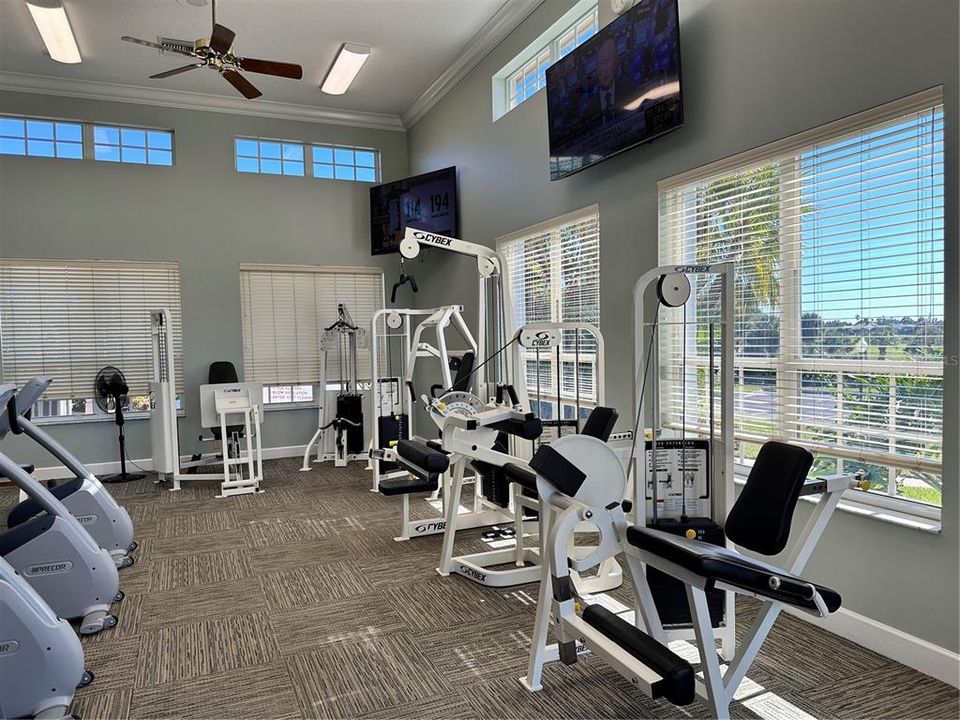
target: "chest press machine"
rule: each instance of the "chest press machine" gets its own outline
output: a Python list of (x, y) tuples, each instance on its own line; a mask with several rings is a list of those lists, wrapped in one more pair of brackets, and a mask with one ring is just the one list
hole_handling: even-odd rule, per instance
[[(543, 663), (558, 659), (569, 666), (583, 653), (593, 652), (647, 695), (683, 706), (701, 698), (716, 718), (729, 718), (732, 699), (779, 614), (786, 606), (820, 618), (840, 608), (840, 594), (800, 576), (845, 489), (862, 487), (855, 473), (808, 479), (814, 456), (804, 448), (770, 440), (762, 446), (739, 498), (733, 503), (732, 392), (721, 400), (720, 490), (714, 494), (714, 508), (730, 508), (723, 525), (727, 538), (747, 551), (771, 557), (787, 549), (793, 513), (799, 497), (819, 495), (811, 516), (781, 568), (724, 545), (716, 545), (646, 525), (649, 489), (658, 483), (659, 464), (645, 464), (644, 479), (634, 483), (634, 502), (621, 502), (628, 477), (607, 446), (583, 436), (568, 436), (540, 449), (530, 462), (537, 475), (548, 539), (530, 659), (522, 684), (533, 692), (541, 689)], [(643, 294), (650, 282), (658, 282), (659, 302), (673, 308), (686, 303), (692, 274), (719, 277), (723, 320), (721, 364), (722, 386), (732, 388), (733, 344), (733, 268), (729, 264), (689, 267), (659, 267), (642, 277), (635, 288), (636, 325), (643, 328)], [(622, 551), (626, 559), (638, 604), (630, 618), (578, 598), (569, 575)], [(706, 594), (713, 590), (725, 590), (729, 609), (734, 593), (752, 596), (764, 605), (736, 651), (732, 612), (726, 615), (724, 627), (714, 629)], [(650, 567), (682, 583), (692, 622), (690, 629), (664, 627), (648, 580)], [(587, 518), (601, 529), (601, 542), (594, 554), (585, 558), (569, 557), (569, 537), (576, 525)], [(656, 321), (646, 351), (638, 336), (638, 425), (642, 414), (648, 356), (656, 351)], [(669, 641), (692, 636), (698, 648), (703, 680), (698, 679), (692, 664), (668, 647)], [(659, 404), (653, 402), (654, 441), (659, 433)], [(558, 643), (547, 647), (547, 633), (552, 624)], [(716, 641), (730, 665), (722, 667)], [(659, 391), (656, 381), (651, 388), (654, 398)], [(631, 509), (635, 515), (633, 523), (626, 519)], [(718, 446), (712, 445), (715, 467)], [(709, 401), (713, 408), (713, 381)]]

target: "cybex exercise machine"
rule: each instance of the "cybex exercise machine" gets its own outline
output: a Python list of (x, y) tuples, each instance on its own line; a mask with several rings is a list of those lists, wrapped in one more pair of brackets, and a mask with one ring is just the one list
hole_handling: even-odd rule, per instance
[[(364, 447), (363, 397), (360, 391), (358, 376), (358, 350), (367, 349), (367, 331), (354, 324), (352, 317), (344, 303), (337, 303), (338, 319), (325, 329), (321, 339), (318, 411), (318, 427), (305, 448), (301, 472), (310, 471), (311, 448), (315, 447), (313, 462), (318, 463), (333, 460), (335, 467), (345, 467), (349, 462), (365, 458)], [(328, 354), (336, 351), (339, 376), (333, 414), (331, 418), (327, 399), (328, 382), (327, 371)]]

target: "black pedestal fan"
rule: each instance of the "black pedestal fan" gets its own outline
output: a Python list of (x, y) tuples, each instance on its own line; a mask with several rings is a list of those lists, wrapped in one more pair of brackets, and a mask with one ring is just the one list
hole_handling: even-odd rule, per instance
[(118, 431), (120, 463), (120, 473), (100, 478), (101, 482), (110, 483), (127, 482), (142, 479), (146, 475), (138, 473), (127, 473), (124, 428), (123, 408), (127, 401), (127, 395), (129, 388), (121, 371), (114, 366), (108, 366), (101, 369), (98, 373), (95, 380), (95, 400), (99, 408), (105, 412), (111, 412), (108, 400), (113, 399), (113, 410)]

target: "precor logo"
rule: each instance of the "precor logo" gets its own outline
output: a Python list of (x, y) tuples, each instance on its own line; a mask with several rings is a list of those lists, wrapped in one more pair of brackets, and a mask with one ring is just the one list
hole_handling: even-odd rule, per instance
[(7, 641), (0, 641), (0, 656), (8, 656), (17, 652), (20, 646), (17, 640), (9, 640)]
[(24, 573), (27, 576), (37, 576), (64, 573), (69, 572), (72, 568), (72, 562), (68, 561), (47, 563), (28, 566)]

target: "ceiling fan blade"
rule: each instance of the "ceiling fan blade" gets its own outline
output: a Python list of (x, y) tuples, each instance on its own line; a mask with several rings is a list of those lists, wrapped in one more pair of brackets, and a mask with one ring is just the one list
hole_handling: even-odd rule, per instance
[(133, 37), (129, 36), (123, 36), (121, 40), (144, 46), (158, 49), (164, 52), (169, 52), (192, 57), (196, 56), (194, 52), (187, 52), (173, 47), (167, 46)]
[(153, 75), (149, 76), (152, 79), (160, 79), (168, 77), (201, 67), (202, 67), (202, 64), (195, 63), (193, 64), (187, 65)]
[(242, 70), (252, 72), (283, 77), (293, 79), (302, 79), (303, 75), (302, 67), (297, 64), (250, 58), (238, 58), (237, 63)]
[(209, 47), (217, 53), (224, 54), (229, 51), (233, 43), (236, 34), (228, 28), (219, 24), (214, 24), (210, 40)]
[(221, 72), (222, 76), (242, 94), (248, 99), (253, 99), (261, 96), (262, 92), (260, 91), (238, 72), (229, 69)]

